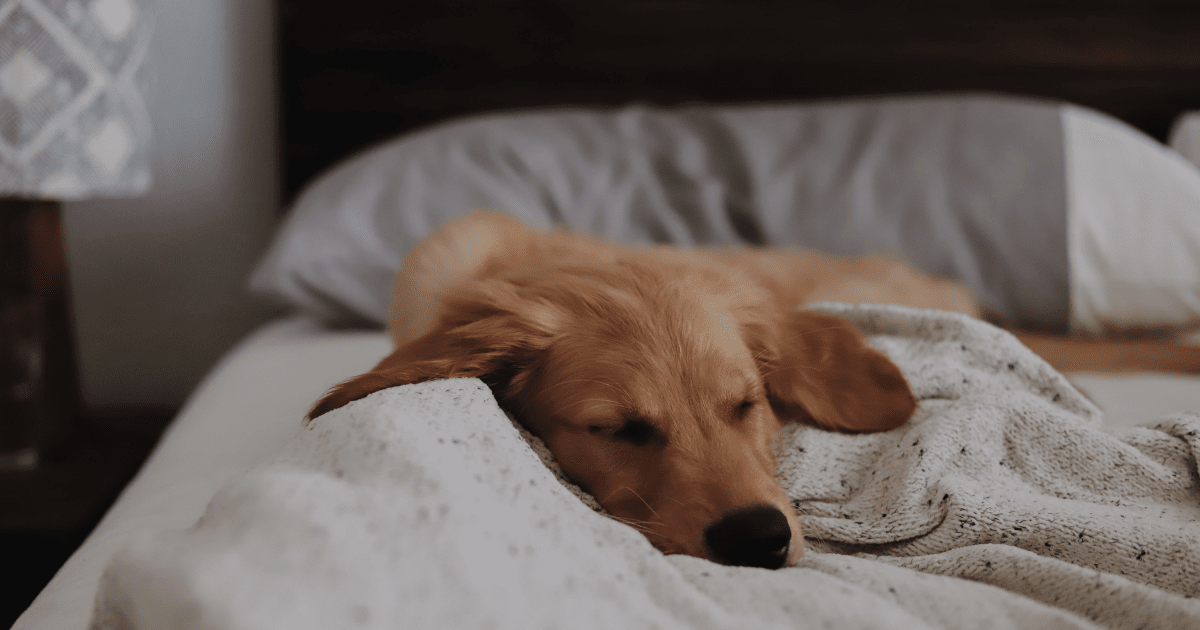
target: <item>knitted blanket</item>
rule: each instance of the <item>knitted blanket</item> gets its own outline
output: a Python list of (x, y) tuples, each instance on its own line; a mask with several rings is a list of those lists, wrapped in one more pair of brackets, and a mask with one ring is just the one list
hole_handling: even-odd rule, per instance
[(1180, 414), (1116, 433), (1102, 431), (1100, 412), (1059, 374), (1003, 331), (963, 316), (898, 308), (822, 305), (823, 310), (854, 320), (905, 372), (922, 404), (910, 423), (889, 433), (841, 435), (803, 426), (788, 426), (776, 444), (781, 480), (800, 514), (809, 549), (797, 565), (776, 571), (722, 566), (692, 557), (660, 555), (637, 531), (604, 516), (592, 500), (564, 479), (543, 446), (504, 415), (483, 383), (472, 379), (433, 382), (384, 390), (313, 421), (279, 456), (219, 492), (195, 527), (139, 540), (113, 559), (100, 584), (92, 628), (927, 628), (1200, 628), (1200, 534), (1200, 488), (1195, 451), (1200, 447), (1200, 414)]

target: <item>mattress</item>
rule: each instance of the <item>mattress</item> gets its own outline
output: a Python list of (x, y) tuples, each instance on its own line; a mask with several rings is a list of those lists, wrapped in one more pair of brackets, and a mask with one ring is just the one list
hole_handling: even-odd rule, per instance
[[(230, 351), (195, 391), (137, 477), (133, 480), (88, 539), (67, 562), (13, 628), (20, 630), (40, 628), (70, 629), (87, 627), (101, 574), (114, 554), (134, 541), (158, 531), (189, 528), (198, 521), (214, 493), (281, 450), (300, 430), (303, 416), (314, 401), (332, 384), (368, 369), (390, 350), (389, 340), (382, 331), (330, 330), (301, 315), (267, 323)], [(1200, 377), (1150, 374), (1116, 375), (1070, 374), (1074, 384), (1104, 410), (1106, 427), (1134, 426), (1174, 411), (1200, 409)]]

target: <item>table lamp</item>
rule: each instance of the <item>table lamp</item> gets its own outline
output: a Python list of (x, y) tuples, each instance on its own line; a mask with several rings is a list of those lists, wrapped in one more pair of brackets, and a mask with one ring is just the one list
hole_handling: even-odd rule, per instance
[(100, 197), (136, 196), (147, 191), (151, 180), (148, 153), (152, 130), (145, 99), (146, 63), (151, 28), (146, 6), (132, 0), (0, 0), (0, 473), (36, 469), (47, 448), (63, 438), (77, 411), (78, 388), (59, 202)]

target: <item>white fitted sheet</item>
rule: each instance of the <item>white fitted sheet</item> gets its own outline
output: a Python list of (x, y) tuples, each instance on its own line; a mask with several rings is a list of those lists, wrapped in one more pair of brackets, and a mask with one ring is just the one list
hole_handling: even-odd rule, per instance
[[(210, 498), (219, 488), (275, 453), (301, 427), (301, 419), (315, 400), (331, 385), (370, 368), (391, 349), (385, 332), (327, 331), (309, 319), (299, 317), (275, 321), (262, 327), (228, 353), (194, 393), (144, 467), (95, 530), (13, 627), (18, 630), (87, 628), (100, 575), (112, 555), (129, 542), (154, 530), (191, 527), (202, 514)], [(1080, 374), (1071, 379), (1107, 412), (1106, 425), (1129, 427), (1173, 411), (1200, 409), (1200, 377), (1146, 374), (1124, 376)]]

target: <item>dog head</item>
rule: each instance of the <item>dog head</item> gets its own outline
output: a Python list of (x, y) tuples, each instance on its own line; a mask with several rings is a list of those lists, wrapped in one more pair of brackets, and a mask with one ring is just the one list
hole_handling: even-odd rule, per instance
[(834, 316), (786, 308), (750, 278), (719, 268), (631, 256), (593, 257), (571, 256), (526, 259), (440, 293), (440, 310), (429, 330), (404, 343), (371, 372), (338, 386), (313, 409), (312, 418), (385, 387), (448, 377), (479, 377), (491, 387), (501, 404), (544, 441), (569, 477), (593, 495), (612, 516), (636, 528), (664, 553), (683, 553), (728, 564), (776, 568), (803, 555), (803, 540), (793, 507), (777, 482), (770, 444), (785, 420), (797, 419), (838, 431), (879, 431), (904, 424), (917, 403), (898, 369), (884, 356), (868, 346), (854, 326)]

